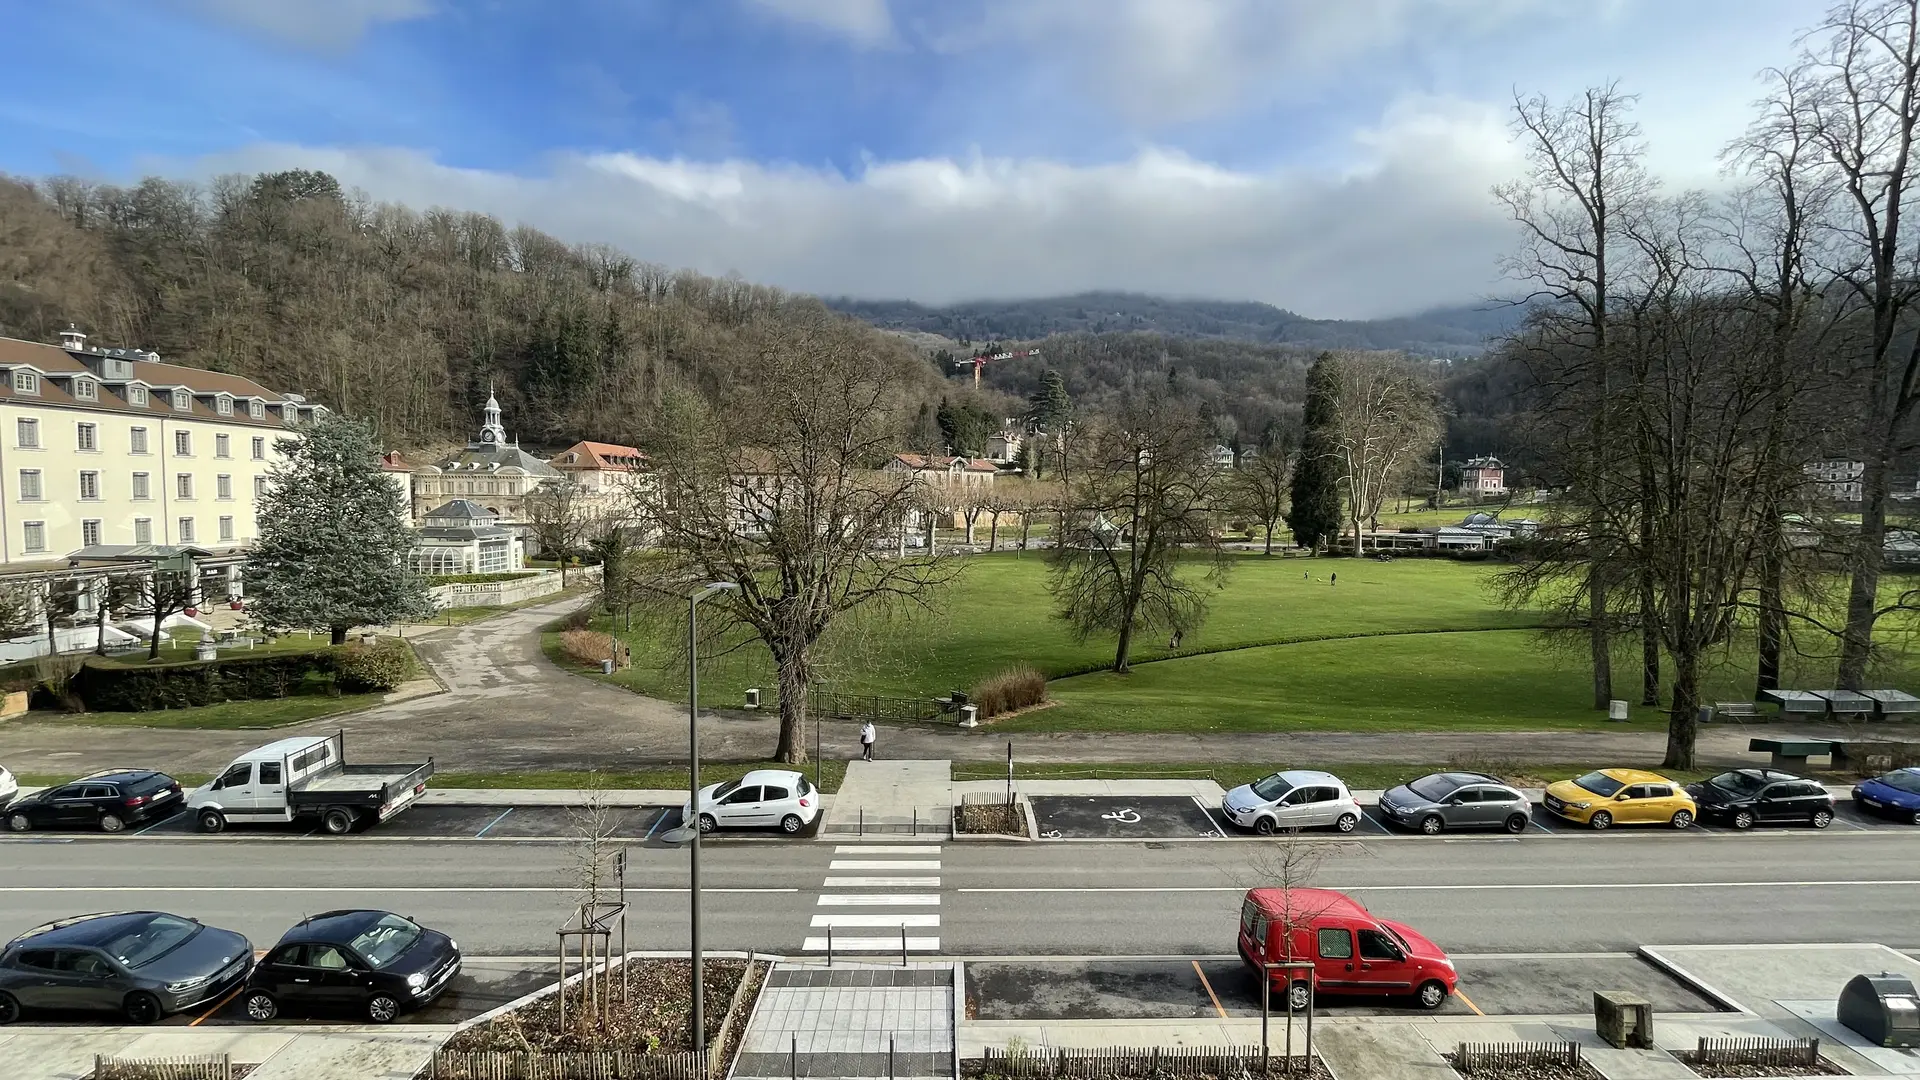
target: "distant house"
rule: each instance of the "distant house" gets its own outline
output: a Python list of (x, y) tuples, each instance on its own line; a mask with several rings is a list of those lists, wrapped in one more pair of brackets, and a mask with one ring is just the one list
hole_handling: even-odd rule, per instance
[(1920, 566), (1920, 534), (1904, 529), (1890, 529), (1887, 534), (1883, 547), (1883, 565), (1905, 567)]
[(582, 491), (592, 496), (614, 493), (648, 470), (647, 457), (641, 450), (629, 446), (583, 440), (547, 460), (548, 464), (565, 476), (572, 478)]
[(448, 500), (475, 499), (497, 517), (513, 523), (524, 520), (525, 499), (540, 485), (558, 477), (561, 473), (541, 459), (520, 449), (517, 441), (509, 438), (501, 419), (501, 407), (491, 392), (483, 410), (483, 424), (476, 438), (461, 452), (414, 472), (412, 486), (416, 516), (427, 517), (424, 508), (441, 506)]
[(471, 500), (455, 499), (431, 510), (424, 516), (422, 527), (416, 531), (415, 545), (409, 555), (409, 565), (417, 573), (429, 576), (512, 572), (524, 569), (524, 556), (521, 542), (510, 528), (499, 524), (499, 515)]
[(997, 464), (1009, 464), (1017, 459), (1025, 443), (1025, 434), (1015, 421), (1009, 420), (1008, 425), (988, 438), (986, 449), (986, 458)]
[(1215, 444), (1210, 453), (1211, 461), (1217, 468), (1228, 469), (1235, 467), (1236, 456), (1232, 448), (1223, 444)]
[(963, 482), (991, 484), (999, 469), (994, 462), (986, 458), (897, 453), (883, 467), (887, 472), (910, 472), (915, 479), (928, 481), (949, 478)]
[(1827, 459), (1807, 463), (1802, 469), (1819, 497), (1835, 503), (1860, 503), (1863, 497), (1864, 462), (1844, 459)]
[(1504, 495), (1508, 491), (1505, 480), (1505, 466), (1498, 458), (1488, 456), (1470, 459), (1463, 467), (1461, 489), (1464, 494), (1474, 497), (1484, 497)]
[(412, 522), (414, 512), (412, 493), (412, 467), (404, 461), (398, 450), (381, 454), (381, 469), (394, 489), (397, 507), (403, 521)]

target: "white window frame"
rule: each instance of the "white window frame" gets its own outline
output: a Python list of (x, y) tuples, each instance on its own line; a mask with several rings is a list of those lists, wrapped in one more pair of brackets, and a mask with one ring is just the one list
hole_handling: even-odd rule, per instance
[(189, 390), (177, 389), (172, 391), (171, 400), (172, 408), (177, 411), (189, 411), (191, 408), (192, 396)]
[(194, 478), (192, 473), (178, 473), (176, 477), (176, 498), (185, 501), (194, 501)]
[(148, 428), (144, 426), (133, 426), (129, 432), (129, 454), (145, 456), (151, 453)]
[(218, 540), (224, 542), (232, 542), (235, 538), (235, 532), (234, 517), (230, 515), (223, 515), (218, 518)]
[(16, 427), (16, 447), (20, 449), (39, 449), (41, 445), (39, 438), (39, 422), (36, 418), (17, 418)]
[(262, 475), (258, 475), (253, 478), (253, 485), (254, 497), (257, 499), (262, 498), (266, 495), (267, 489), (268, 477)]
[(73, 380), (74, 396), (77, 400), (95, 401), (98, 397), (96, 384), (89, 378), (81, 377)]
[(215, 434), (215, 449), (214, 454), (215, 458), (231, 458), (230, 435), (223, 433)]
[(251, 445), (251, 459), (257, 461), (266, 460), (266, 438), (257, 436), (252, 438)]
[(14, 393), (39, 396), (40, 392), (40, 376), (31, 371), (23, 370), (14, 371), (13, 382)]
[[(44, 487), (44, 480), (41, 469), (21, 469), (19, 473), (19, 500), (23, 502), (39, 502), (45, 500)], [(31, 494), (28, 493), (29, 482), (33, 490)]]
[(228, 474), (217, 474), (216, 479), (216, 500), (231, 501), (233, 497), (232, 492), (232, 476)]
[[(80, 501), (99, 501), (101, 497), (100, 492), (100, 473), (96, 470), (84, 470), (79, 473), (78, 488)], [(90, 486), (92, 490), (90, 495), (88, 491)]]
[(187, 430), (175, 430), (174, 435), (174, 453), (176, 457), (192, 457), (192, 432)]
[(139, 517), (134, 519), (133, 526), (134, 542), (141, 544), (152, 543), (152, 518)]
[(145, 386), (129, 385), (127, 391), (129, 404), (135, 406), (147, 406), (149, 402), (148, 390)]
[(98, 437), (98, 425), (94, 423), (81, 422), (76, 425), (76, 449), (83, 452), (98, 452), (99, 448)]
[(256, 420), (264, 419), (266, 410), (265, 403), (256, 399), (249, 402), (249, 413), (250, 417)]
[(219, 415), (228, 416), (232, 415), (233, 411), (233, 402), (232, 398), (224, 394), (220, 394), (215, 396), (216, 411)]
[[(43, 553), (47, 550), (46, 545), (46, 530), (44, 521), (24, 521), (23, 526), (23, 552), (28, 553)], [(36, 542), (36, 532), (38, 537)]]
[(102, 543), (102, 523), (100, 519), (83, 519), (81, 523), (82, 533), (82, 547), (96, 546)]
[(137, 471), (132, 474), (131, 489), (131, 499), (135, 501), (151, 501), (151, 474), (143, 471)]
[(189, 544), (195, 542), (195, 530), (194, 525), (195, 519), (191, 517), (182, 517), (177, 520), (177, 527), (176, 540), (182, 544)]

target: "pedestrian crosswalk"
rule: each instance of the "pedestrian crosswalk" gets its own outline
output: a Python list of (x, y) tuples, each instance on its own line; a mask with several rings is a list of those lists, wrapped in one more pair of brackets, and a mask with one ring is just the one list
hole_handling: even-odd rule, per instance
[(816, 904), (802, 948), (806, 952), (939, 952), (939, 936), (925, 932), (940, 927), (940, 913), (926, 910), (941, 906), (941, 876), (914, 872), (939, 871), (942, 867), (939, 844), (854, 844), (836, 846)]

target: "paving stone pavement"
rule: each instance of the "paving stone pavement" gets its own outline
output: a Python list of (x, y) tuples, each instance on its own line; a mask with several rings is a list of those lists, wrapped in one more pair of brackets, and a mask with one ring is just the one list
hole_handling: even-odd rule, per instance
[(831, 968), (776, 966), (762, 991), (733, 1069), (734, 1078), (843, 1077), (949, 1077), (953, 1076), (955, 971), (951, 963), (916, 963), (909, 966), (841, 963)]

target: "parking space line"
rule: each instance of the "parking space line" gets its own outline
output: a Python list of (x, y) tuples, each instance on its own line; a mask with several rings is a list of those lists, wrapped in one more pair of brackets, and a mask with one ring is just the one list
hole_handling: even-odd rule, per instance
[(1463, 990), (1456, 986), (1454, 992), (1454, 996), (1458, 997), (1476, 1016), (1485, 1016), (1484, 1012), (1467, 996)]
[(667, 815), (665, 810), (656, 816), (652, 824), (642, 840), (643, 843), (651, 840), (661, 824), (665, 819)]
[(172, 820), (172, 816), (157, 819), (133, 834), (135, 836), (143, 835), (155, 828)]
[(1362, 807), (1362, 821), (1372, 826), (1384, 835), (1394, 835), (1392, 831), (1374, 817), (1375, 811)]
[(1198, 960), (1194, 960), (1192, 964), (1194, 970), (1201, 982), (1221, 1019), (1225, 1020), (1230, 1018), (1221, 1004), (1202, 968)]
[(1196, 794), (1192, 799), (1213, 826), (1218, 835), (1225, 837), (1229, 834), (1220, 821), (1214, 817), (1209, 808)]
[(188, 1027), (196, 1027), (211, 1017), (242, 992), (246, 986), (246, 981), (242, 982), (209, 1009), (190, 1023)]
[(483, 838), (496, 826), (514, 811), (515, 807), (509, 807), (504, 810), (495, 818), (475, 834), (476, 839)]

